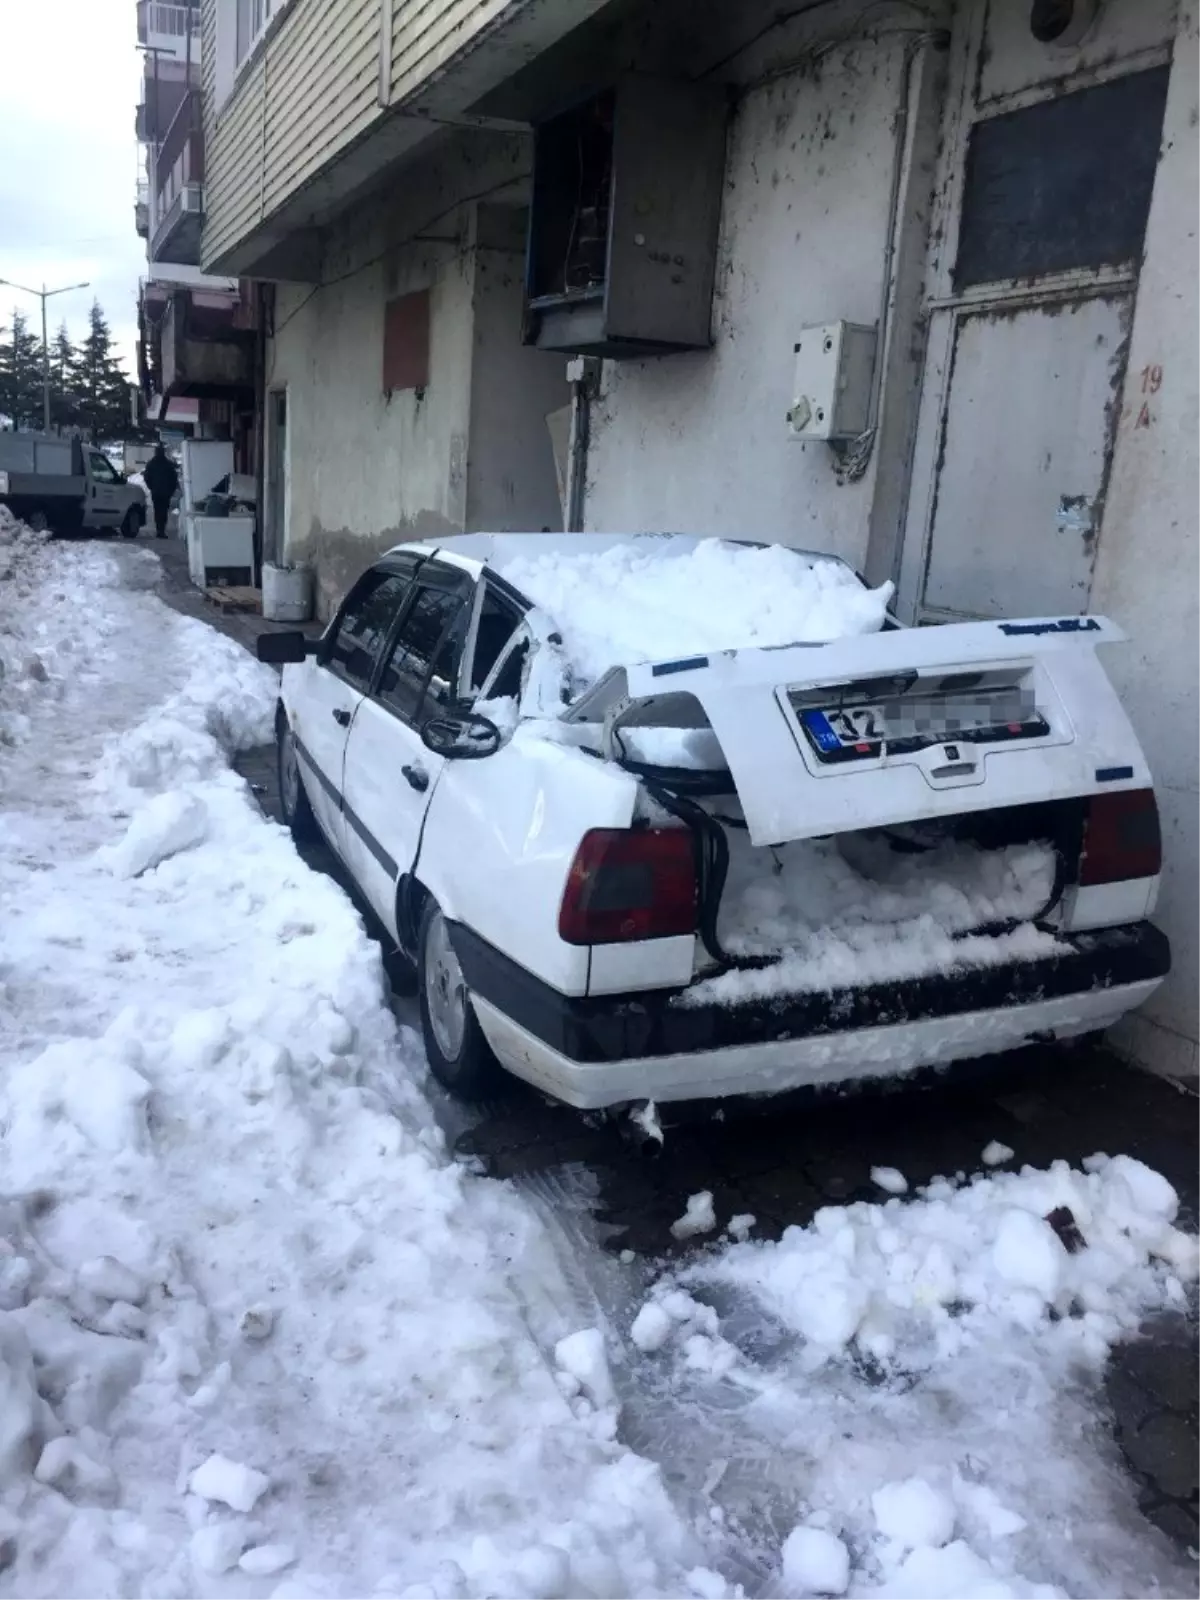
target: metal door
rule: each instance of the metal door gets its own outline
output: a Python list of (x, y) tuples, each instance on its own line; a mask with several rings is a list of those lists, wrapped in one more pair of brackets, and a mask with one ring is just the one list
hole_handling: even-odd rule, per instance
[(1127, 289), (1055, 301), (949, 310), (937, 313), (931, 331), (942, 381), (936, 399), (937, 463), (924, 513), (918, 572), (909, 576), (922, 619), (1086, 612), (1120, 402), (1133, 297)]
[(1161, 137), (1173, 16), (1163, 0), (1113, 0), (1078, 47), (1053, 51), (1031, 36), (1028, 11), (978, 2), (957, 12), (933, 222), (925, 362), (900, 568), (898, 610), (910, 622), (1087, 611), (1117, 426), (1120, 420), (1138, 269)]

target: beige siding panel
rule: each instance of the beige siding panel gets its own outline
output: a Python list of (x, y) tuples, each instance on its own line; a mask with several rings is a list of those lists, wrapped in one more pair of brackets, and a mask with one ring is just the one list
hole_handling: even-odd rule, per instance
[(209, 261), (240, 241), (262, 217), (262, 160), (265, 107), (265, 60), (261, 59), (252, 66), (213, 125), (206, 151), (206, 206), (204, 256)]
[(519, 9), (525, 0), (397, 0), (393, 21), (392, 66), (390, 99), (394, 101), (408, 95), (426, 79), (442, 68), (468, 43), (508, 11)]
[(377, 103), (379, 33), (379, 0), (307, 0), (291, 26), (281, 29), (269, 58), (266, 165), (264, 192), (265, 209), (270, 212), (383, 113)]

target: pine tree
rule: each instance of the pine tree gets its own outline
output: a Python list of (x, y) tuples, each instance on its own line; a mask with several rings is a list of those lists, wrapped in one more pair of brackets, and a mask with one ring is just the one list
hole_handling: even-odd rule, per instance
[(52, 343), (50, 361), (51, 399), (51, 415), (53, 425), (61, 429), (68, 429), (78, 424), (79, 410), (75, 379), (77, 356), (64, 320)]
[(113, 355), (111, 334), (99, 302), (94, 301), (89, 315), (89, 331), (76, 352), (72, 373), (79, 423), (96, 439), (123, 435), (129, 424), (129, 382), (117, 357)]
[(15, 428), (39, 428), (42, 422), (42, 375), (40, 342), (30, 330), (25, 315), (14, 309), (11, 322), (5, 330), (10, 336), (0, 342), (0, 414), (8, 417)]

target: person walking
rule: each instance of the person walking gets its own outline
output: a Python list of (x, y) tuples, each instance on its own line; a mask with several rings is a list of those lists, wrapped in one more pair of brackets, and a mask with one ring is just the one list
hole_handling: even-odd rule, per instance
[(156, 534), (158, 538), (165, 538), (170, 505), (179, 483), (178, 473), (174, 463), (166, 454), (161, 442), (143, 471), (143, 478), (153, 504)]

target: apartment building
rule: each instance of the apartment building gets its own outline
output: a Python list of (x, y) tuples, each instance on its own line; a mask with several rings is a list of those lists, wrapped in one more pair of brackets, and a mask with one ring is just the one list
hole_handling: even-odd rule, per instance
[(138, 365), (147, 421), (197, 435), (234, 438), (243, 470), (254, 470), (257, 292), (230, 275), (202, 273), (199, 265), (204, 186), (204, 134), (202, 122), (200, 8), (196, 0), (137, 0), (138, 45), (145, 61), (135, 127), (145, 161), (135, 200), (135, 226), (147, 244), (147, 274), (140, 287)]

